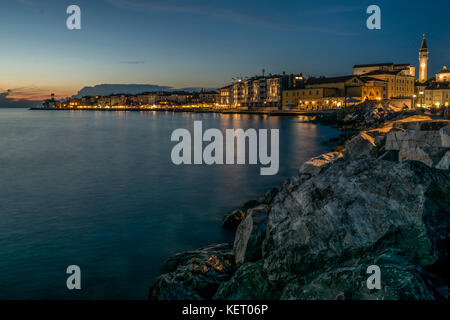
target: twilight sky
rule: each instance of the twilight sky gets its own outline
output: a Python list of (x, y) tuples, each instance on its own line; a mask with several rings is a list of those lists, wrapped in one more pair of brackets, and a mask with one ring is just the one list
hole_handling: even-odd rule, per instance
[[(220, 1), (208, 0), (10, 0), (0, 2), (0, 101), (16, 99), (39, 100), (54, 92), (59, 98), (74, 94), (84, 86), (106, 83), (130, 83), (166, 85), (176, 87), (219, 87), (230, 83), (232, 77), (258, 75), (264, 67), (267, 73), (302, 72), (307, 75), (322, 75), (331, 76), (351, 74), (353, 64), (385, 62), (410, 63), (417, 66), (421, 34), (426, 33), (430, 50), (429, 77), (445, 65), (450, 65), (450, 2), (446, 0), (419, 1), (415, 0), (356, 1), (340, 0), (295, 1), (235, 0)], [(82, 30), (68, 30), (66, 26), (66, 8), (73, 3), (81, 7)], [(368, 30), (366, 26), (366, 9), (371, 3), (381, 7), (382, 30)]]

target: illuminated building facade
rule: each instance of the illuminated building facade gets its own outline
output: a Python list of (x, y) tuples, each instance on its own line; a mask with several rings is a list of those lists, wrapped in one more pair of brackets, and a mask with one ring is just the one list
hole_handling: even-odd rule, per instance
[(231, 85), (219, 89), (219, 105), (226, 106), (230, 106), (233, 100), (232, 99), (232, 87)]
[(450, 71), (448, 71), (447, 66), (444, 66), (442, 70), (435, 75), (436, 82), (450, 82)]
[(366, 100), (378, 100), (382, 99), (385, 87), (385, 83), (376, 79), (364, 78), (359, 76), (352, 75), (347, 76), (328, 78), (315, 78), (307, 80), (305, 84), (305, 88), (287, 90), (283, 92), (282, 105), (284, 109), (314, 110), (329, 109), (334, 109), (343, 107), (348, 103), (354, 103)]
[(425, 98), (424, 105), (421, 107), (436, 108), (445, 107), (449, 107), (450, 103), (450, 83), (448, 82), (445, 83), (441, 82), (434, 82), (425, 89)]
[(419, 82), (423, 83), (427, 81), (428, 79), (427, 71), (428, 65), (428, 53), (429, 55), (428, 47), (426, 42), (425, 33), (423, 36), (421, 47), (419, 53)]

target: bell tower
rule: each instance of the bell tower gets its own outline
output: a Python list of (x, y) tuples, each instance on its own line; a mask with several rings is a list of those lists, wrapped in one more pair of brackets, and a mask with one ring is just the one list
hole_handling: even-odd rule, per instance
[(428, 78), (427, 79), (427, 74), (428, 54), (428, 49), (426, 41), (425, 35), (424, 33), (419, 55), (419, 82), (426, 82)]

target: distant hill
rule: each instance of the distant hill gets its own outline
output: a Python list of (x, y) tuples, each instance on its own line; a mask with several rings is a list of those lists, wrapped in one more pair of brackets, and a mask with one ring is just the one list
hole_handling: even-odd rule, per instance
[(121, 94), (119, 93), (128, 94), (136, 94), (144, 92), (166, 91), (172, 89), (172, 87), (166, 86), (153, 85), (149, 84), (148, 85), (142, 84), (99, 84), (101, 85), (90, 86), (82, 88), (74, 97), (76, 98), (80, 98), (84, 96), (104, 96), (112, 94)]
[(186, 88), (174, 89), (172, 90), (178, 91), (195, 92), (200, 92), (201, 90), (206, 91), (214, 91), (218, 89), (216, 88), (211, 88), (193, 87), (188, 87)]
[(0, 108), (28, 108), (37, 106), (41, 104), (43, 102), (39, 101), (23, 99), (12, 99), (8, 97), (10, 95), (11, 91), (12, 90), (8, 90), (4, 92), (0, 92)]
[(203, 89), (206, 91), (215, 90), (211, 88), (206, 88), (192, 87), (175, 89), (175, 88), (168, 86), (162, 86), (150, 84), (101, 84), (99, 85), (83, 87), (77, 94), (72, 97), (76, 98), (80, 98), (84, 96), (105, 96), (113, 94), (137, 94), (145, 92), (168, 91), (179, 91), (198, 92)]

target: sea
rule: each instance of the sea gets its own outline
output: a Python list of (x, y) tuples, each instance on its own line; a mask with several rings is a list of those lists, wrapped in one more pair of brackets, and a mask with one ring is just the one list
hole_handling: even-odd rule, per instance
[[(288, 177), (296, 175), (301, 164), (310, 158), (331, 150), (330, 140), (341, 133), (333, 128), (305, 121), (304, 117), (283, 117), (260, 115), (171, 112), (42, 111), (23, 109), (0, 109), (0, 299), (146, 299), (151, 285), (159, 273), (165, 261), (173, 254), (214, 244), (233, 241), (233, 231), (221, 229), (221, 221), (224, 215), (248, 201), (259, 197), (272, 187), (281, 186)], [(279, 129), (279, 154), (280, 168), (277, 175), (265, 176), (260, 174), (261, 165), (174, 165), (171, 160), (171, 152), (176, 142), (171, 141), (172, 132), (181, 127), (193, 131), (194, 121), (202, 121), (203, 129), (216, 128), (225, 133), (225, 129)], [(67, 289), (67, 268), (72, 265), (80, 266), (81, 274), (81, 290)]]

